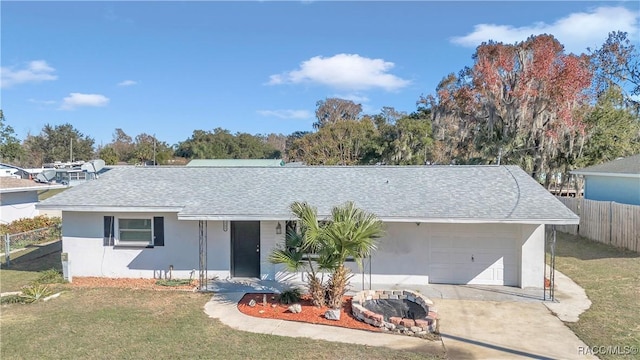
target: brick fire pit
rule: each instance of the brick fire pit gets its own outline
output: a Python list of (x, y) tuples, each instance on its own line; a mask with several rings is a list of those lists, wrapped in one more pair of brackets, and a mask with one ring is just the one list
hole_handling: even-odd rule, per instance
[[(437, 325), (437, 312), (431, 300), (418, 293), (407, 290), (366, 290), (358, 293), (352, 298), (352, 313), (357, 319), (390, 332), (412, 336), (425, 336), (436, 331)], [(391, 309), (380, 314), (380, 309)], [(379, 309), (373, 311), (369, 309)]]

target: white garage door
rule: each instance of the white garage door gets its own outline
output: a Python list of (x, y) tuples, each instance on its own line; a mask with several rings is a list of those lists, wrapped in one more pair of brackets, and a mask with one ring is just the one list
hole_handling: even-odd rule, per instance
[(448, 234), (432, 234), (430, 252), (429, 283), (467, 284), (490, 285), (502, 285), (519, 286), (519, 242), (514, 239), (514, 234), (509, 231), (491, 231), (484, 229), (463, 229), (459, 227), (456, 231), (452, 231)]

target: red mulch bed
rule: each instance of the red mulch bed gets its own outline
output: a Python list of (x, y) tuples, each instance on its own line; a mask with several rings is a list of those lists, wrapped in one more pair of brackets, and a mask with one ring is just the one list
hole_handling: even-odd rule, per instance
[[(324, 317), (324, 313), (329, 308), (312, 306), (310, 295), (304, 295), (299, 303), (302, 307), (302, 311), (296, 314), (288, 311), (289, 305), (285, 305), (278, 303), (278, 294), (267, 293), (267, 305), (263, 306), (263, 293), (248, 293), (238, 302), (238, 307), (239, 311), (247, 315), (262, 318), (277, 319), (335, 326), (347, 328), (380, 332), (379, 328), (360, 321), (353, 317), (351, 313), (351, 297), (345, 297), (341, 311), (340, 321), (329, 320)], [(248, 305), (251, 299), (256, 300), (256, 304), (253, 308)], [(271, 306), (276, 303), (275, 307)]]
[(133, 289), (156, 290), (170, 290), (193, 291), (196, 285), (196, 281), (192, 281), (192, 285), (168, 286), (156, 285), (157, 279), (143, 279), (121, 278), (80, 277), (73, 277), (72, 282), (69, 284), (74, 287), (89, 288), (120, 288)]

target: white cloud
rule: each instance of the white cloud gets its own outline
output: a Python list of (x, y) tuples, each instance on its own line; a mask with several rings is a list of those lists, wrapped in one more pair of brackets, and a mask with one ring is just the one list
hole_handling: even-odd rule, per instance
[(371, 100), (367, 97), (363, 95), (357, 94), (351, 93), (353, 94), (338, 94), (331, 96), (333, 97), (352, 101), (355, 103), (361, 103), (359, 104), (365, 103), (370, 101)]
[(125, 80), (121, 82), (116, 85), (124, 87), (130, 86), (137, 85), (137, 81), (131, 80)]
[(301, 63), (299, 69), (290, 71), (280, 74), (270, 75), (269, 85), (309, 83), (316, 83), (339, 89), (352, 90), (364, 90), (374, 88), (381, 88), (388, 91), (396, 90), (409, 85), (410, 81), (398, 77), (388, 72), (396, 65), (382, 59), (374, 59), (363, 57), (357, 54), (338, 54), (327, 58), (319, 56), (314, 57)]
[(39, 100), (31, 98), (32, 99), (28, 99), (28, 101), (35, 104), (46, 105), (52, 105), (56, 103), (56, 101), (52, 100)]
[(103, 95), (99, 94), (90, 94), (74, 93), (70, 93), (70, 96), (64, 98), (60, 109), (65, 110), (72, 110), (78, 107), (99, 107), (106, 106), (110, 100)]
[(0, 67), (1, 81), (0, 87), (7, 88), (18, 84), (34, 82), (48, 81), (57, 80), (57, 75), (53, 74), (56, 70), (47, 64), (47, 62), (43, 60), (36, 60), (28, 63), (25, 69), (16, 69), (12, 67)]
[(452, 43), (468, 47), (475, 47), (484, 42), (491, 40), (511, 44), (526, 40), (530, 35), (551, 34), (563, 44), (568, 52), (579, 53), (585, 52), (587, 47), (597, 48), (605, 41), (609, 33), (613, 31), (627, 31), (632, 39), (637, 39), (639, 30), (638, 21), (640, 14), (623, 7), (599, 7), (590, 11), (573, 13), (550, 24), (538, 22), (528, 26), (516, 27), (510, 25), (480, 24), (474, 26), (474, 31), (464, 36), (451, 38)]
[(258, 110), (257, 113), (263, 116), (272, 117), (277, 117), (283, 119), (307, 119), (312, 117), (312, 115), (309, 111), (305, 110), (299, 110), (285, 109), (283, 110)]

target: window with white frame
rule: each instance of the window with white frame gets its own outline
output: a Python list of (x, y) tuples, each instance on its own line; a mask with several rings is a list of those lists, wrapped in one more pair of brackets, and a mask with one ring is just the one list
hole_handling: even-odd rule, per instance
[(120, 246), (148, 246), (153, 245), (153, 223), (152, 218), (118, 218), (118, 227), (116, 240), (116, 244)]
[(104, 233), (103, 246), (142, 246), (147, 247), (164, 246), (164, 217), (160, 216), (137, 218), (117, 218), (114, 216), (104, 216)]

